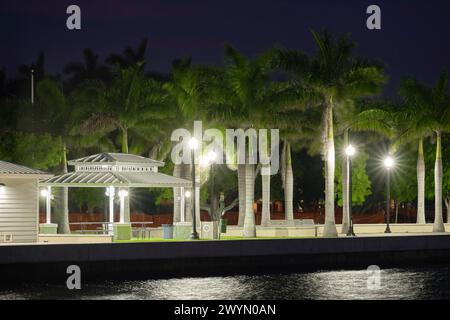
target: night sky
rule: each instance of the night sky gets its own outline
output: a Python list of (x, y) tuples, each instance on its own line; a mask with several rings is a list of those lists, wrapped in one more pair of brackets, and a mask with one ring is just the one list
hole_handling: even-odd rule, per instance
[[(19, 64), (31, 63), (42, 50), (46, 56), (46, 70), (52, 73), (62, 73), (63, 66), (69, 62), (82, 61), (82, 50), (88, 46), (103, 59), (110, 53), (122, 51), (127, 44), (136, 47), (145, 36), (149, 41), (147, 70), (168, 72), (172, 59), (191, 54), (195, 63), (221, 63), (224, 42), (230, 43), (249, 55), (253, 55), (275, 44), (287, 47), (312, 51), (313, 44), (309, 29), (319, 29), (325, 27), (336, 34), (350, 33), (359, 46), (356, 53), (383, 60), (387, 65), (391, 80), (386, 92), (391, 94), (402, 75), (415, 75), (418, 79), (432, 83), (442, 68), (450, 68), (450, 0), (409, 1), (403, 0), (376, 1), (354, 0), (316, 0), (312, 1), (264, 0), (226, 0), (218, 1), (208, 0), (200, 1), (176, 0), (142, 1), (133, 0), (123, 1), (84, 1), (42, 0), (38, 1), (0, 0), (0, 65), (6, 66), (8, 75), (13, 77)], [(66, 28), (66, 7), (71, 4), (76, 4), (82, 8), (82, 30), (72, 32)], [(382, 30), (374, 31), (366, 29), (366, 8), (371, 4), (380, 5), (382, 12)]]

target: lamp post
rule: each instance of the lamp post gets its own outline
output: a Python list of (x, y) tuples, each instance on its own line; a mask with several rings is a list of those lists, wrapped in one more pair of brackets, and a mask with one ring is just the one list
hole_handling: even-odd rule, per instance
[(215, 189), (214, 181), (215, 169), (215, 163), (217, 156), (216, 152), (212, 150), (208, 153), (207, 158), (209, 163), (211, 167), (210, 168), (211, 181), (210, 190), (211, 208), (211, 212), (214, 217), (215, 212), (214, 211), (216, 208), (214, 201)]
[(356, 151), (354, 147), (350, 144), (346, 147), (345, 151), (347, 162), (346, 171), (347, 169), (347, 176), (348, 182), (347, 180), (348, 193), (347, 191), (348, 197), (348, 202), (349, 222), (349, 227), (346, 235), (349, 236), (355, 236), (353, 225), (352, 214), (352, 164), (351, 162), (354, 155)]
[(384, 165), (386, 169), (386, 176), (387, 174), (386, 181), (386, 186), (387, 190), (386, 195), (386, 226), (385, 233), (391, 233), (390, 226), (390, 177), (390, 173), (391, 169), (394, 165), (394, 160), (391, 156), (387, 156), (384, 161)]
[(190, 237), (191, 240), (198, 240), (199, 236), (196, 229), (196, 214), (195, 216), (196, 208), (196, 185), (195, 164), (195, 151), (198, 147), (198, 140), (193, 137), (192, 137), (189, 142), (189, 147), (191, 151), (192, 176), (192, 189), (193, 193), (192, 202), (192, 227), (193, 227), (191, 236)]

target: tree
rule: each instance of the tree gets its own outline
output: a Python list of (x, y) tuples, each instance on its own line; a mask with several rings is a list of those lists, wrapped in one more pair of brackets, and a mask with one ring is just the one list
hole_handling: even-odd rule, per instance
[[(408, 118), (417, 120), (413, 122), (414, 128), (414, 132), (432, 132), (435, 136), (436, 140), (435, 175), (434, 179), (435, 195), (435, 219), (433, 227), (433, 232), (445, 232), (443, 221), (442, 205), (443, 199), (442, 188), (443, 184), (442, 133), (450, 131), (450, 96), (448, 90), (448, 71), (442, 71), (436, 84), (432, 87), (427, 87), (416, 80), (412, 78), (405, 79), (402, 83), (401, 87), (401, 91), (406, 98), (408, 103), (414, 107), (413, 112)], [(421, 141), (419, 143), (419, 158), (421, 158), (423, 153), (423, 145)], [(422, 176), (419, 182), (424, 185)], [(419, 188), (419, 192), (423, 192), (423, 188)]]
[[(275, 50), (268, 50), (254, 59), (248, 58), (228, 44), (225, 48), (225, 67), (222, 72), (218, 72), (218, 79), (211, 91), (212, 98), (208, 114), (217, 121), (221, 121), (225, 124), (239, 127), (245, 130), (258, 128), (270, 112), (267, 108), (272, 105), (276, 105), (275, 100), (279, 98), (270, 88), (270, 74), (275, 66), (277, 56)], [(243, 237), (256, 237), (255, 217), (253, 211), (254, 193), (254, 186), (257, 169), (255, 165), (249, 162), (250, 145), (246, 143), (246, 147), (245, 164), (237, 163), (239, 202), (239, 225), (243, 226)], [(268, 179), (263, 179), (263, 183), (267, 183)]]
[(145, 37), (140, 43), (136, 50), (130, 46), (128, 46), (124, 49), (122, 54), (112, 54), (105, 60), (107, 64), (118, 67), (122, 69), (130, 68), (131, 67), (135, 67), (138, 63), (140, 69), (143, 69), (145, 64), (141, 62), (146, 61), (146, 53), (148, 42)]
[[(357, 205), (362, 205), (365, 201), (367, 196), (371, 195), (371, 182), (367, 174), (366, 169), (367, 162), (368, 156), (362, 148), (358, 148), (358, 152), (357, 153), (352, 161), (352, 204)], [(338, 205), (344, 207), (344, 190), (347, 184), (339, 183), (344, 180), (342, 178), (346, 171), (344, 170), (345, 166), (341, 166), (343, 161), (345, 163), (343, 157), (337, 157), (336, 176), (336, 189), (338, 197)], [(340, 150), (344, 150), (341, 142), (341, 146)]]
[(106, 81), (110, 78), (110, 74), (109, 70), (106, 66), (99, 64), (98, 59), (98, 55), (95, 55), (91, 48), (84, 48), (83, 53), (84, 61), (80, 63), (81, 62), (76, 62), (67, 64), (64, 68), (64, 73), (70, 76), (68, 82), (71, 87), (75, 87), (79, 85), (83, 82), (87, 80), (102, 80)]
[(385, 81), (384, 72), (379, 65), (365, 59), (355, 59), (352, 54), (355, 44), (346, 36), (336, 39), (327, 30), (320, 33), (311, 31), (317, 48), (317, 53), (309, 59), (303, 52), (285, 50), (281, 52), (283, 65), (286, 70), (302, 75), (306, 86), (311, 88), (321, 95), (323, 115), (322, 120), (322, 153), (325, 164), (325, 217), (324, 236), (329, 237), (337, 236), (334, 213), (335, 201), (334, 183), (335, 173), (334, 122), (333, 114), (336, 105), (346, 100), (359, 98), (374, 95), (378, 93)]
[[(141, 70), (142, 63), (140, 63), (135, 66), (128, 68), (119, 70), (115, 75), (111, 84), (107, 85), (101, 82), (91, 83), (90, 90), (94, 91), (91, 103), (93, 109), (95, 113), (82, 122), (81, 131), (88, 133), (101, 133), (105, 135), (109, 133), (119, 133), (119, 140), (117, 143), (120, 147), (121, 152), (128, 153), (130, 140), (148, 137), (151, 137), (152, 129), (158, 126), (164, 121), (171, 118), (175, 115), (170, 112), (170, 106), (168, 103), (167, 95), (164, 90), (162, 84), (154, 80), (145, 78)], [(131, 132), (132, 137), (128, 137)]]
[[(58, 172), (67, 173), (67, 158), (68, 148), (74, 146), (77, 136), (70, 131), (78, 119), (77, 114), (80, 110), (73, 107), (69, 97), (65, 96), (61, 88), (55, 80), (49, 78), (45, 78), (36, 84), (36, 103), (32, 105), (27, 102), (22, 104), (21, 113), (21, 117), (18, 126), (19, 130), (32, 133), (29, 137), (21, 142), (31, 144), (39, 138), (44, 140), (37, 145), (47, 142), (51, 147), (46, 147), (53, 151), (56, 147), (58, 150)], [(68, 214), (68, 191), (65, 186), (64, 188), (58, 188), (56, 195), (57, 201), (56, 217), (59, 233), (70, 233)], [(18, 144), (19, 149), (21, 144)]]

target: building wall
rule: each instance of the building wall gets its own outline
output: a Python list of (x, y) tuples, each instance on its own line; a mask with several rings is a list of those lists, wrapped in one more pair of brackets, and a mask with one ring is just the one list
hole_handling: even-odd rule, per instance
[(4, 242), (5, 236), (12, 235), (12, 242), (18, 243), (37, 242), (38, 226), (38, 188), (36, 179), (20, 178), (15, 179), (1, 178), (0, 181), (6, 185), (0, 192), (0, 243)]

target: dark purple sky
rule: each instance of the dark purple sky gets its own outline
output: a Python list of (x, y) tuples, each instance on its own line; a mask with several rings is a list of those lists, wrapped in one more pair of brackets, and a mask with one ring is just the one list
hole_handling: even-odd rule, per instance
[[(136, 46), (142, 38), (147, 37), (149, 41), (147, 68), (157, 71), (169, 71), (172, 59), (186, 55), (192, 55), (195, 63), (221, 63), (223, 44), (227, 41), (251, 56), (275, 44), (309, 51), (314, 47), (308, 30), (325, 27), (337, 34), (350, 32), (359, 45), (357, 53), (382, 60), (387, 63), (391, 81), (387, 92), (393, 92), (395, 86), (402, 75), (414, 75), (422, 81), (433, 82), (442, 68), (450, 68), (450, 1), (446, 0), (382, 0), (304, 0), (221, 0), (168, 0), (88, 1), (42, 0), (38, 1), (0, 0), (0, 65), (5, 65), (9, 75), (14, 75), (19, 64), (32, 62), (41, 50), (45, 53), (47, 71), (61, 73), (64, 65), (69, 62), (82, 60), (82, 48), (91, 47), (103, 60), (110, 52), (121, 52), (126, 45)], [(366, 7), (371, 4), (378, 4), (382, 10), (382, 31), (369, 31), (366, 27)], [(69, 31), (66, 27), (66, 7), (71, 4), (80, 5), (82, 12), (82, 31)]]

